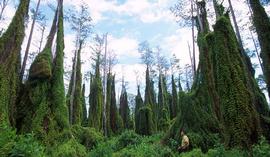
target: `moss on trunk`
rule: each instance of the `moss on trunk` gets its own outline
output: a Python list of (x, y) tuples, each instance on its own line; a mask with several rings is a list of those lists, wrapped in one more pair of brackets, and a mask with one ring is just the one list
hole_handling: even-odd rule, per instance
[(1, 88), (0, 95), (0, 123), (5, 122), (9, 124), (15, 125), (15, 121), (16, 101), (20, 85), (19, 78), (19, 74), (21, 66), (21, 57), (20, 50), (21, 52), (21, 47), (24, 37), (25, 25), (25, 21), (28, 15), (28, 9), (30, 0), (21, 0), (17, 10), (6, 32), (1, 36), (0, 41), (0, 90)]

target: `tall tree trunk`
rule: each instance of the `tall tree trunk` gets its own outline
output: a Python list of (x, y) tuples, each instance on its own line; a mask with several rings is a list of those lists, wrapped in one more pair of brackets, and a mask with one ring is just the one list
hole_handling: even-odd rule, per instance
[(22, 67), (20, 73), (20, 82), (22, 82), (24, 74), (27, 61), (29, 52), (32, 39), (32, 37), (33, 33), (36, 20), (37, 15), (38, 13), (40, 2), (40, 0), (38, 0), (38, 1), (34, 15), (32, 23), (30, 32), (26, 48), (23, 61)]
[(240, 49), (243, 54), (245, 53), (243, 45), (242, 40), (240, 33), (238, 24), (237, 23), (235, 13), (232, 5), (231, 0), (228, 0), (231, 13), (235, 29), (236, 33), (236, 34), (240, 48)]
[(40, 40), (38, 53), (42, 52), (41, 51), (41, 49), (43, 41), (45, 29), (45, 26), (42, 26), (42, 30), (40, 31), (42, 31), (41, 36), (41, 40)]
[(9, 0), (2, 0), (2, 2), (0, 2), (1, 4), (0, 19), (0, 22), (3, 18), (3, 13), (5, 9), (8, 4)]
[(107, 124), (106, 109), (107, 93), (106, 89), (107, 91), (107, 34), (103, 37), (105, 37), (105, 53), (104, 55), (105, 61), (103, 77), (103, 90), (104, 94), (103, 101), (103, 127), (104, 135), (107, 136), (107, 126), (106, 122)]
[(249, 29), (251, 36), (252, 40), (255, 50), (258, 61), (260, 65), (261, 70), (264, 71), (263, 68), (262, 62), (260, 57), (258, 47), (257, 47), (255, 39), (251, 30), (252, 29)]
[(58, 20), (57, 28), (56, 49), (55, 58), (53, 59), (53, 63), (52, 76), (50, 84), (51, 84), (50, 92), (52, 96), (52, 106), (50, 106), (51, 111), (53, 116), (54, 123), (59, 124), (56, 126), (51, 130), (48, 130), (53, 133), (57, 132), (58, 133), (64, 130), (65, 129), (69, 128), (68, 117), (68, 110), (66, 106), (65, 93), (64, 81), (63, 77), (64, 73), (64, 25), (63, 4), (63, 0), (59, 0), (58, 3), (59, 7)]
[(16, 103), (17, 96), (19, 89), (19, 73), (21, 66), (21, 54), (20, 56), (21, 47), (24, 37), (25, 25), (25, 19), (28, 15), (28, 11), (29, 5), (30, 0), (21, 0), (17, 10), (8, 28), (0, 38), (0, 96), (0, 123), (3, 121), (8, 123), (14, 125), (15, 121), (15, 117)]
[(261, 5), (259, 0), (249, 0), (250, 6), (253, 12), (253, 22), (256, 29), (256, 31), (258, 35), (258, 39), (260, 44), (261, 50), (261, 54), (263, 69), (263, 74), (265, 75), (265, 79), (267, 86), (268, 95), (270, 98), (270, 45), (269, 47), (270, 39), (270, 22), (269, 18), (262, 5)]
[(195, 21), (194, 14), (194, 5), (193, 0), (191, 0), (191, 9), (192, 15), (191, 13), (192, 18), (191, 16), (192, 24), (192, 43), (193, 59), (193, 64), (194, 62), (193, 67), (193, 76), (195, 79), (196, 71), (196, 60), (195, 56), (196, 58), (195, 54), (196, 56), (195, 51), (195, 23), (194, 19)]
[(222, 13), (221, 12), (219, 4), (218, 4), (217, 0), (213, 0), (213, 4), (215, 12), (216, 18), (216, 20), (218, 20)]
[(189, 55), (191, 63), (192, 71), (193, 81), (195, 77), (195, 73), (196, 69), (194, 65), (194, 61), (195, 57), (193, 55), (192, 57), (191, 50), (189, 43), (188, 42)]
[(69, 101), (69, 123), (72, 124), (73, 124), (73, 117), (74, 101), (74, 97), (76, 82), (76, 75), (77, 59), (77, 51), (79, 50), (75, 50), (74, 57), (74, 68), (72, 72), (72, 76), (74, 76), (70, 78), (72, 78), (71, 91)]

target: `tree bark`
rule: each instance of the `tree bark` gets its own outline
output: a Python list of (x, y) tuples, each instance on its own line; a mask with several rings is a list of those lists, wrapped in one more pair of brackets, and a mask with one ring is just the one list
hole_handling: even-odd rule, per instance
[(194, 14), (193, 11), (194, 13), (194, 7), (193, 0), (191, 0), (191, 4), (192, 18), (191, 16), (192, 24), (192, 44), (193, 58), (193, 64), (194, 62), (193, 67), (193, 76), (195, 79), (196, 71), (196, 61), (195, 54), (196, 56), (195, 51), (195, 33), (194, 28), (195, 30)]
[(103, 106), (103, 127), (104, 135), (107, 136), (107, 123), (106, 110), (107, 94), (107, 90), (106, 92), (107, 88), (107, 33), (105, 36), (105, 52), (104, 59), (105, 57), (104, 73), (103, 88), (104, 88), (103, 92), (104, 90)]

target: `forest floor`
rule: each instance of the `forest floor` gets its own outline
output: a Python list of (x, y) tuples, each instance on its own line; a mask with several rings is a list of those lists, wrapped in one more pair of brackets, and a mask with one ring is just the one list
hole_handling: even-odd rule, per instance
[(202, 152), (200, 148), (193, 148), (188, 152), (178, 154), (177, 149), (180, 144), (180, 140), (169, 139), (168, 145), (162, 145), (160, 142), (164, 136), (163, 132), (149, 136), (141, 136), (130, 130), (122, 132), (122, 134), (106, 138), (104, 138), (101, 134), (93, 129), (79, 129), (76, 126), (71, 129), (73, 133), (72, 137), (66, 134), (53, 145), (47, 147), (35, 138), (34, 134), (16, 135), (16, 131), (6, 127), (2, 127), (2, 132), (0, 135), (0, 157), (18, 157), (16, 156), (23, 157), (250, 157), (248, 156), (257, 157), (270, 157), (270, 145), (263, 137), (258, 144), (252, 146), (250, 150), (233, 149), (227, 150), (225, 148), (222, 144), (217, 144), (206, 152)]

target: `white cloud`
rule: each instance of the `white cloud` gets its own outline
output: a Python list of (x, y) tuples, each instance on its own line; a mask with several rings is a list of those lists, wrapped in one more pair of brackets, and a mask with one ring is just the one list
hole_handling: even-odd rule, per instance
[(136, 89), (137, 84), (137, 80), (136, 82), (137, 76), (135, 75), (138, 75), (140, 80), (139, 83), (141, 86), (142, 87), (143, 87), (142, 84), (144, 84), (144, 78), (145, 78), (144, 74), (145, 70), (145, 66), (142, 64), (131, 64), (133, 65), (127, 64), (118, 64), (114, 67), (113, 71), (116, 75), (116, 80), (118, 80), (117, 84), (116, 85), (116, 92), (121, 92), (121, 84), (122, 76), (124, 76), (125, 81), (128, 81), (128, 85), (127, 88), (129, 93), (136, 94), (137, 88)]
[(131, 57), (138, 57), (139, 55), (138, 50), (137, 52), (138, 46), (138, 41), (136, 39), (130, 38), (125, 36), (120, 38), (116, 38), (112, 36), (108, 36), (108, 48), (114, 50), (117, 56), (121, 57), (122, 56), (127, 56), (127, 55)]
[[(169, 9), (169, 1), (164, 0), (160, 0), (156, 2), (150, 2), (147, 0), (128, 0), (124, 3), (119, 5), (116, 0), (84, 0), (85, 3), (89, 5), (89, 10), (93, 19), (94, 23), (96, 23), (107, 18), (107, 17), (104, 16), (104, 13), (111, 12), (117, 13), (120, 15), (126, 15), (136, 17), (140, 20), (145, 23), (151, 23), (156, 22), (160, 20), (172, 20), (173, 22), (173, 17), (170, 13)], [(75, 0), (68, 0), (64, 3), (70, 5), (74, 5), (77, 7), (81, 4), (82, 0), (81, 1)]]
[[(165, 37), (163, 43), (165, 44), (161, 46), (163, 49), (169, 51), (170, 55), (169, 57), (171, 57), (174, 53), (176, 56), (176, 57), (180, 59), (180, 63), (182, 67), (186, 64), (190, 64), (190, 60), (188, 44), (189, 43), (191, 47), (192, 45), (192, 39), (191, 32), (190, 28), (180, 28), (173, 34), (167, 37)], [(198, 53), (198, 51), (196, 48), (196, 53)], [(195, 55), (198, 56), (198, 54)]]

